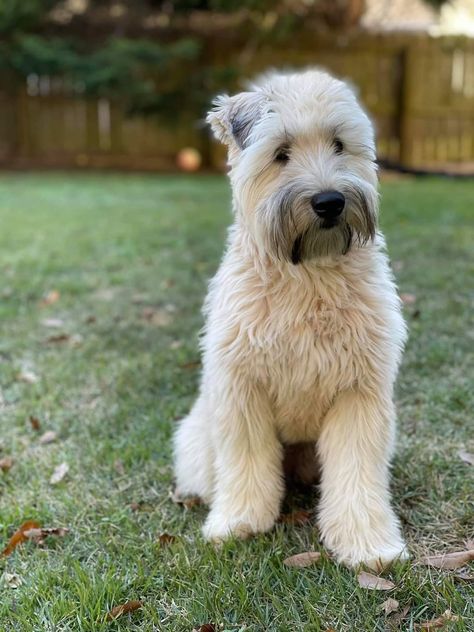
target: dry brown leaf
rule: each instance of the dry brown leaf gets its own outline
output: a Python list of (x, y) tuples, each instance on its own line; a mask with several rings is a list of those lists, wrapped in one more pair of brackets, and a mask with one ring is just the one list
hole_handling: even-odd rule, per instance
[(432, 556), (427, 556), (421, 559), (419, 563), (427, 566), (434, 567), (446, 570), (453, 570), (459, 568), (470, 561), (474, 560), (474, 549), (455, 552)]
[(201, 361), (199, 360), (194, 360), (196, 361), (192, 361), (179, 365), (182, 369), (190, 370), (198, 368), (201, 366)]
[(59, 537), (63, 537), (69, 533), (69, 529), (64, 527), (43, 528), (39, 527), (34, 527), (24, 531), (25, 538), (34, 542), (39, 545), (43, 544), (46, 537), (51, 536)]
[(5, 572), (2, 577), (2, 581), (6, 586), (10, 588), (15, 589), (22, 585), (22, 579), (17, 575), (18, 574)]
[(43, 307), (51, 305), (55, 303), (59, 300), (60, 296), (60, 292), (57, 290), (52, 290), (48, 292), (47, 292), (41, 300), (40, 302), (40, 306)]
[(14, 459), (10, 456), (6, 456), (1, 459), (0, 460), (0, 470), (4, 472), (8, 472), (10, 470), (14, 463)]
[(69, 471), (69, 465), (65, 462), (63, 462), (57, 466), (54, 471), (50, 479), (50, 484), (55, 485), (61, 482), (65, 477)]
[(457, 579), (468, 582), (474, 581), (474, 574), (470, 573), (467, 569), (461, 569), (454, 574), (454, 579)]
[(404, 305), (411, 305), (415, 303), (417, 299), (416, 295), (409, 293), (401, 293), (400, 296), (401, 299)]
[(410, 610), (410, 604), (406, 606), (399, 612), (397, 612), (388, 618), (391, 626), (400, 624), (407, 616)]
[(380, 609), (383, 610), (386, 615), (388, 615), (392, 613), (397, 611), (399, 607), (399, 603), (396, 599), (390, 598), (387, 599), (387, 600), (382, 603)]
[(395, 588), (395, 584), (389, 580), (372, 574), (364, 571), (362, 571), (357, 577), (359, 585), (363, 588), (371, 590), (391, 590)]
[(56, 318), (46, 318), (41, 321), (41, 323), (44, 327), (51, 328), (60, 328), (64, 326), (64, 322), (62, 319)]
[(49, 343), (55, 343), (53, 344), (63, 343), (69, 341), (72, 337), (68, 334), (64, 333), (60, 333), (60, 334), (53, 335), (46, 338), (46, 342)]
[(167, 310), (159, 308), (147, 307), (142, 310), (142, 317), (153, 326), (160, 327), (167, 326), (171, 321), (171, 314)]
[(307, 567), (316, 563), (320, 561), (321, 557), (321, 553), (316, 551), (307, 551), (289, 557), (285, 559), (283, 563), (287, 566), (292, 567), (296, 567), (300, 568)]
[(41, 429), (41, 423), (39, 419), (35, 416), (30, 416), (29, 419), (31, 425), (33, 430), (38, 431)]
[(39, 444), (42, 445), (46, 445), (56, 441), (57, 437), (57, 433), (54, 431), (50, 430), (43, 433), (39, 439)]
[(107, 614), (107, 620), (114, 620), (118, 618), (127, 613), (133, 612), (143, 607), (143, 603), (141, 601), (135, 600), (130, 601), (115, 607)]
[(167, 546), (172, 543), (176, 541), (176, 536), (173, 535), (165, 532), (158, 536), (158, 540), (161, 546)]
[(299, 525), (303, 525), (311, 522), (313, 514), (309, 511), (303, 509), (299, 509), (287, 514), (281, 514), (279, 517), (278, 522), (284, 524)]
[(193, 632), (216, 632), (216, 628), (214, 624), (210, 623), (205, 623), (196, 628), (194, 628)]
[(463, 462), (470, 465), (474, 465), (474, 454), (471, 453), (464, 450), (459, 450), (458, 455)]
[(414, 630), (420, 630), (425, 632), (429, 632), (431, 630), (438, 629), (443, 627), (449, 622), (459, 621), (459, 616), (453, 614), (450, 610), (446, 610), (441, 616), (435, 619), (430, 620), (419, 623), (414, 625)]
[(178, 504), (188, 509), (201, 504), (201, 500), (199, 496), (189, 497), (184, 497), (180, 496), (176, 489), (171, 494), (171, 500), (176, 504)]
[(16, 379), (18, 381), (23, 382), (29, 384), (33, 384), (38, 383), (39, 379), (39, 378), (33, 371), (24, 369), (17, 374)]
[(28, 539), (24, 533), (32, 529), (41, 528), (38, 522), (33, 520), (29, 520), (22, 524), (19, 528), (12, 536), (9, 541), (7, 545), (2, 552), (2, 556), (7, 556), (11, 554), (18, 545), (24, 542)]

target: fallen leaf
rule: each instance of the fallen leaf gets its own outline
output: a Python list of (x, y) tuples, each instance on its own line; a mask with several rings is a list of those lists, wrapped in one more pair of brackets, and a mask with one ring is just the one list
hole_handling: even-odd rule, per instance
[(2, 581), (6, 586), (10, 588), (15, 589), (22, 585), (22, 579), (17, 575), (18, 574), (5, 572), (2, 576)]
[(39, 444), (42, 445), (46, 445), (56, 441), (57, 437), (57, 433), (55, 431), (49, 430), (44, 433), (39, 439)]
[(66, 342), (70, 340), (71, 336), (68, 334), (64, 333), (60, 333), (60, 334), (53, 335), (46, 338), (46, 343), (50, 343), (57, 344)]
[(41, 321), (41, 323), (44, 327), (51, 328), (60, 328), (64, 326), (64, 322), (62, 319), (56, 318), (46, 318)]
[(168, 533), (164, 532), (158, 536), (158, 540), (161, 546), (166, 546), (176, 541), (176, 536), (172, 535)]
[(179, 364), (180, 368), (188, 370), (199, 368), (201, 365), (201, 361), (199, 360), (194, 360), (196, 361), (191, 361), (180, 365)]
[(121, 605), (114, 607), (107, 615), (107, 620), (114, 620), (120, 617), (124, 614), (128, 613), (133, 612), (143, 607), (143, 602), (136, 600), (132, 600)]
[(11, 554), (18, 545), (24, 542), (28, 539), (24, 532), (41, 527), (38, 522), (33, 520), (29, 520), (22, 524), (17, 531), (13, 534), (8, 543), (6, 547), (3, 549), (2, 554), (3, 556), (7, 556)]
[(389, 619), (391, 625), (398, 624), (404, 620), (407, 616), (410, 610), (410, 605), (406, 605), (401, 611), (396, 613), (392, 615)]
[(459, 617), (453, 614), (450, 610), (446, 610), (441, 616), (435, 619), (430, 620), (415, 624), (414, 627), (415, 630), (420, 630), (428, 632), (432, 630), (444, 627), (448, 622), (453, 621), (459, 621)]
[(85, 319), (85, 323), (87, 324), (91, 324), (95, 323), (97, 319), (96, 316), (92, 315), (90, 315)]
[(171, 312), (174, 310), (172, 309), (149, 307), (144, 307), (141, 313), (143, 319), (155, 326), (160, 327), (168, 325), (172, 321)]
[(214, 624), (210, 623), (205, 623), (196, 628), (194, 628), (193, 632), (216, 632), (216, 628)]
[(187, 509), (189, 509), (193, 507), (201, 504), (201, 500), (199, 496), (189, 497), (184, 497), (180, 496), (176, 489), (170, 495), (171, 500), (176, 504), (183, 506)]
[(19, 372), (16, 377), (16, 380), (22, 382), (30, 384), (34, 384), (39, 382), (39, 378), (33, 371), (27, 370), (26, 369)]
[(24, 531), (25, 538), (32, 541), (36, 544), (40, 545), (44, 544), (45, 538), (49, 536), (63, 537), (69, 533), (69, 529), (64, 527), (43, 528), (39, 527), (34, 527)]
[(47, 292), (41, 300), (40, 302), (40, 306), (43, 307), (51, 305), (55, 303), (59, 300), (60, 296), (60, 292), (57, 290), (52, 290), (48, 292)]
[(474, 560), (474, 549), (455, 552), (432, 556), (427, 556), (421, 559), (419, 563), (428, 566), (447, 570), (451, 570), (459, 568), (468, 562)]
[(56, 485), (62, 481), (69, 471), (69, 465), (65, 462), (63, 462), (57, 466), (54, 471), (50, 479), (50, 485)]
[(36, 417), (34, 416), (30, 416), (29, 419), (31, 425), (33, 429), (33, 430), (38, 431), (40, 430), (41, 426), (40, 420)]
[(474, 574), (472, 574), (467, 570), (469, 569), (461, 569), (454, 574), (454, 578), (457, 579), (468, 582), (474, 581)]
[(306, 551), (286, 558), (283, 562), (286, 566), (293, 567), (301, 567), (299, 568), (307, 567), (318, 562), (321, 558), (321, 553), (316, 551)]
[(362, 571), (357, 577), (359, 585), (363, 588), (371, 590), (391, 590), (395, 588), (395, 584), (389, 580), (372, 574), (364, 571)]
[(399, 603), (396, 599), (390, 598), (387, 599), (387, 600), (382, 603), (380, 609), (383, 610), (386, 615), (388, 615), (392, 613), (397, 611), (399, 607)]
[(14, 462), (13, 458), (9, 456), (7, 456), (0, 459), (0, 470), (4, 472), (8, 472), (11, 468), (13, 466)]
[(313, 514), (312, 512), (303, 509), (299, 509), (287, 514), (281, 514), (277, 522), (284, 524), (299, 525), (303, 525), (311, 522)]
[(417, 299), (416, 295), (409, 293), (400, 293), (400, 298), (405, 305), (411, 305), (415, 303)]
[(154, 506), (152, 504), (145, 501), (139, 501), (137, 502), (133, 502), (129, 504), (130, 508), (133, 512), (142, 511), (146, 512), (149, 511), (149, 512), (154, 510)]
[(474, 454), (468, 452), (464, 450), (459, 450), (458, 455), (462, 461), (470, 465), (474, 465)]

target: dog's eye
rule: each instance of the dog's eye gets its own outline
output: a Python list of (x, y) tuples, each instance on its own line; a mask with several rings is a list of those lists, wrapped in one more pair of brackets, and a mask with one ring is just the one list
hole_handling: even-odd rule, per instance
[(344, 146), (342, 142), (339, 138), (335, 138), (333, 142), (336, 155), (337, 154), (341, 154), (344, 150)]
[(288, 161), (290, 157), (290, 152), (289, 147), (282, 147), (280, 148), (279, 148), (275, 155), (275, 161), (278, 162), (283, 163), (288, 162)]

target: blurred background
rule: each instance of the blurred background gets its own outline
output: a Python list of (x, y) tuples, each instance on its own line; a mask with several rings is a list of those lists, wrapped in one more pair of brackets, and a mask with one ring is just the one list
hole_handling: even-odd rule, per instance
[(474, 0), (198, 0), (0, 0), (0, 167), (117, 168), (135, 170), (211, 170), (223, 167), (224, 153), (212, 143), (202, 121), (212, 96), (222, 90), (238, 90), (244, 80), (269, 67), (323, 66), (354, 83), (376, 124), (380, 162), (406, 170), (474, 173)]

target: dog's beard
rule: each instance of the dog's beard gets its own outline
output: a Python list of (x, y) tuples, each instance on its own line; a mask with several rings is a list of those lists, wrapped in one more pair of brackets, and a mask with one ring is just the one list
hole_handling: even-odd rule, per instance
[(290, 260), (294, 264), (320, 257), (344, 255), (354, 246), (361, 246), (374, 238), (376, 229), (376, 215), (361, 187), (352, 184), (341, 189), (346, 199), (345, 209), (339, 217), (333, 220), (318, 218), (311, 208), (308, 197), (292, 187), (285, 188), (272, 202), (273, 211), (271, 224), (270, 245), (278, 258)]

